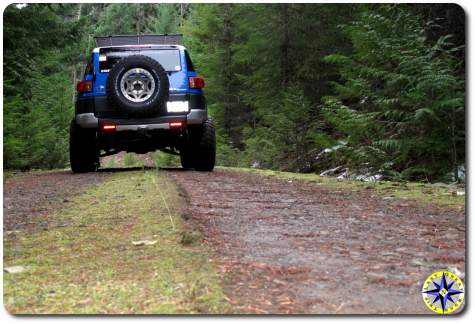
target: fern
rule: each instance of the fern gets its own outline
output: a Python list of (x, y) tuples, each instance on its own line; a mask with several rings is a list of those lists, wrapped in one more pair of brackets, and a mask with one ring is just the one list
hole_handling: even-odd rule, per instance
[(461, 49), (452, 44), (452, 35), (444, 35), (431, 44), (427, 35), (426, 26), (422, 26), (417, 16), (412, 13), (397, 6), (388, 6), (383, 5), (376, 10), (363, 11), (359, 20), (343, 27), (351, 38), (355, 51), (353, 57), (327, 56), (326, 61), (337, 65), (343, 78), (342, 83), (333, 85), (337, 93), (335, 97), (324, 98), (324, 115), (328, 120), (343, 136), (351, 139), (346, 154), (346, 163), (366, 167), (369, 162), (373, 167), (388, 170), (389, 162), (392, 166), (394, 174), (401, 178), (432, 178), (445, 175), (450, 168), (456, 167), (457, 161), (463, 160), (465, 131), (464, 124), (464, 75), (456, 72), (460, 64), (455, 55)]

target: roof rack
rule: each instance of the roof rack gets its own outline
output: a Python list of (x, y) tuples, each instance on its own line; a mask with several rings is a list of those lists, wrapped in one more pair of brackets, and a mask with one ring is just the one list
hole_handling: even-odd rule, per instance
[(159, 45), (182, 45), (182, 34), (157, 34), (153, 35), (122, 35), (100, 36), (95, 37), (97, 47), (117, 46), (126, 45), (138, 45), (142, 44)]

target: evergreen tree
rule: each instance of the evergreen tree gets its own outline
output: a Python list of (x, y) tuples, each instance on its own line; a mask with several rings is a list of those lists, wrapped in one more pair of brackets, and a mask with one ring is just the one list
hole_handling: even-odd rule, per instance
[(9, 5), (4, 13), (4, 166), (16, 169), (65, 167), (67, 163), (69, 121), (73, 116), (75, 84), (81, 77), (94, 44), (93, 36), (114, 34), (183, 33), (185, 43), (200, 75), (204, 76), (209, 110), (217, 125), (218, 163), (305, 172), (318, 172), (331, 167), (345, 166), (356, 172), (381, 172), (396, 179), (456, 180), (465, 158), (465, 53), (464, 14), (459, 6), (447, 4), (426, 5), (420, 4), (368, 5), (363, 4), (82, 4), (45, 4)]
[(429, 42), (427, 34), (427, 25), (423, 25), (419, 16), (398, 6), (382, 6), (375, 9), (364, 11), (356, 21), (344, 27), (351, 38), (355, 51), (350, 57), (338, 54), (327, 56), (327, 61), (338, 64), (345, 82), (334, 84), (339, 96), (326, 98), (326, 116), (348, 141), (347, 153), (344, 161), (360, 168), (364, 163), (376, 170), (387, 171), (397, 177), (431, 180), (445, 176), (449, 170), (456, 170), (460, 163), (463, 163), (465, 130), (464, 125), (464, 77), (458, 73), (461, 62), (455, 56), (461, 49), (451, 44), (451, 35), (441, 36), (435, 43)]

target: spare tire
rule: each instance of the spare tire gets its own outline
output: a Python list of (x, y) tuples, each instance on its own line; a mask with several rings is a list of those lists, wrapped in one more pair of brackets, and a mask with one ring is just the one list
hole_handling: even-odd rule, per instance
[(166, 103), (168, 99), (169, 91), (169, 80), (166, 72), (159, 62), (147, 56), (141, 55), (131, 55), (117, 62), (110, 71), (107, 83), (107, 93), (108, 99), (111, 105), (118, 108), (131, 117), (145, 117), (157, 115), (161, 111), (166, 112)]

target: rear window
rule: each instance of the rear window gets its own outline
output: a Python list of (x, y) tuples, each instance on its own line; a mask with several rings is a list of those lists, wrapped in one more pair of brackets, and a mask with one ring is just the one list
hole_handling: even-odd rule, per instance
[(87, 64), (85, 69), (84, 76), (88, 75), (93, 74), (93, 57), (92, 54)]
[(99, 59), (99, 68), (101, 73), (105, 73), (110, 72), (113, 65), (118, 61), (124, 57), (131, 55), (143, 55), (148, 56), (154, 59), (160, 63), (167, 72), (180, 71), (181, 67), (179, 50), (173, 49), (159, 49), (161, 50), (153, 49), (116, 49), (101, 49)]
[(188, 51), (185, 51), (185, 56), (187, 64), (187, 70), (190, 71), (195, 71), (193, 64), (189, 55)]

